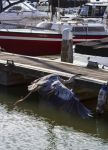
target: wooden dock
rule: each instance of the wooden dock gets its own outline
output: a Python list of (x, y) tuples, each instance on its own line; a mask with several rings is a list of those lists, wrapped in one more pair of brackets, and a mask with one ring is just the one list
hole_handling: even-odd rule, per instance
[(14, 54), (10, 53), (0, 52), (0, 83), (1, 85), (10, 86), (21, 84), (28, 84), (35, 79), (51, 73), (57, 74), (66, 79), (72, 76), (72, 75), (81, 74), (81, 76), (76, 78), (74, 83), (69, 84), (69, 87), (74, 89), (77, 94), (79, 95), (81, 101), (82, 100), (86, 100), (97, 99), (97, 96), (100, 88), (102, 84), (107, 82), (108, 80), (108, 71), (103, 70), (99, 69), (91, 69), (81, 66), (77, 66), (70, 63), (60, 62), (59, 62), (55, 60), (51, 60), (50, 58), (40, 57), (32, 57), (21, 55)]
[[(76, 79), (78, 82), (80, 86), (83, 81), (83, 85), (89, 83), (89, 87), (94, 85), (97, 86), (98, 86), (108, 81), (108, 71), (106, 71), (99, 69), (90, 69), (85, 67), (79, 66), (74, 65), (70, 63), (59, 62), (57, 61), (44, 58), (38, 57), (32, 57), (20, 55), (10, 53), (0, 52), (0, 70), (7, 70), (16, 73), (23, 74), (24, 76), (28, 76), (32, 77), (37, 78), (38, 75), (42, 75), (52, 73), (54, 73), (66, 78), (76, 74), (81, 74), (81, 77)], [(8, 63), (7, 61), (8, 59)]]

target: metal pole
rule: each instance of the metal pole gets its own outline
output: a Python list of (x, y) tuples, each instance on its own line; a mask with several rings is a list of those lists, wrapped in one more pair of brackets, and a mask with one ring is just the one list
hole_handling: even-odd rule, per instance
[(0, 0), (0, 13), (1, 13), (3, 9), (2, 0)]
[(58, 7), (60, 7), (60, 0), (58, 0)]
[(58, 20), (60, 20), (60, 0), (58, 0), (58, 10), (57, 8), (58, 12)]

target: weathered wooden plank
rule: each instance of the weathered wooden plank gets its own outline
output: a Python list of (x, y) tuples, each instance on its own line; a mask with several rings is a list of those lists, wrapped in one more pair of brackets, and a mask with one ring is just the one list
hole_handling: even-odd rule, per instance
[(36, 70), (37, 71), (45, 73), (56, 73), (62, 76), (66, 77), (70, 77), (72, 75), (77, 74), (81, 74), (81, 76), (79, 80), (84, 82), (84, 81), (86, 82), (98, 84), (101, 84), (108, 81), (108, 71), (101, 70), (97, 69), (98, 70), (90, 69), (85, 67), (73, 65), (74, 64), (63, 62), (57, 62), (53, 60), (43, 59), (45, 58), (33, 57), (25, 56), (14, 54), (1, 52), (0, 55), (0, 62), (6, 64), (7, 60), (13, 60), (16, 67), (15, 66), (14, 71), (24, 72), (24, 70), (26, 74), (28, 71), (28, 75), (35, 75)]

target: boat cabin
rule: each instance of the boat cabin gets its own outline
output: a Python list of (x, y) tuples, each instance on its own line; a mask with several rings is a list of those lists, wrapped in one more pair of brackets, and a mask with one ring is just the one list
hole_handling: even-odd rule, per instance
[(94, 18), (100, 17), (104, 17), (105, 13), (108, 13), (108, 2), (104, 3), (106, 2), (94, 2), (90, 3), (86, 3), (84, 6), (83, 4), (79, 11), (79, 16), (84, 17), (96, 17)]
[(75, 24), (77, 23), (72, 24), (70, 21), (69, 23), (57, 22), (53, 23), (55, 22), (42, 22), (37, 25), (37, 28), (39, 28), (47, 30), (53, 30), (58, 31), (62, 33), (65, 28), (68, 28), (72, 31), (73, 35), (87, 35), (87, 34), (91, 35), (95, 35), (97, 34), (102, 35), (106, 34), (107, 31), (106, 30), (105, 26), (101, 23), (92, 20), (88, 20), (88, 23), (79, 23)]
[[(47, 18), (49, 17), (47, 12), (44, 12), (40, 11), (34, 7), (30, 5), (30, 4), (25, 1), (20, 3), (19, 3), (10, 7), (4, 11), (5, 12), (0, 13), (0, 21), (6, 21), (4, 22), (8, 21), (8, 23), (12, 23), (12, 21), (20, 21), (26, 19), (24, 20), (28, 19), (26, 18), (33, 19), (41, 18), (39, 19), (43, 18)], [(32, 21), (31, 19), (30, 22)]]

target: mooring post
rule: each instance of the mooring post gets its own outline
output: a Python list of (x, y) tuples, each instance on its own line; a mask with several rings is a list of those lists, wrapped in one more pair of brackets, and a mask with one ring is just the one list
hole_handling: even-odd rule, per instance
[(73, 36), (71, 30), (67, 28), (65, 29), (64, 30), (62, 35), (62, 39), (61, 54), (61, 61), (72, 63), (73, 63), (73, 39), (72, 41)]

